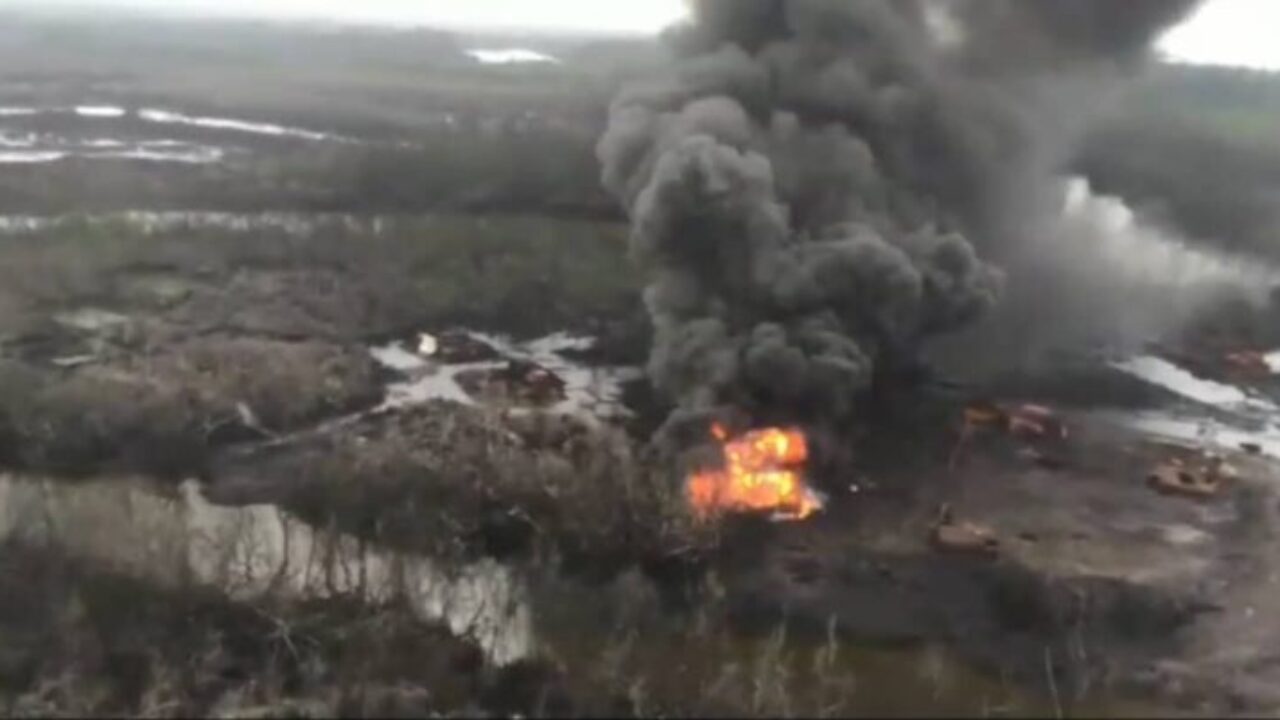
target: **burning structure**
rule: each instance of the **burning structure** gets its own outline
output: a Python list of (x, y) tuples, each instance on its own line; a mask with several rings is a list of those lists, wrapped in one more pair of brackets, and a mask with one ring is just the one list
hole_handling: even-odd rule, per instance
[(739, 438), (730, 438), (728, 431), (718, 424), (713, 424), (712, 435), (723, 447), (723, 468), (696, 472), (690, 477), (687, 488), (688, 498), (696, 512), (708, 514), (723, 510), (770, 511), (782, 519), (803, 519), (821, 508), (821, 500), (806, 484), (804, 473), (809, 454), (807, 439), (802, 431), (795, 429), (770, 428), (750, 432)]
[[(629, 87), (612, 104), (609, 128), (597, 147), (605, 184), (627, 209), (633, 225), (631, 254), (649, 275), (645, 298), (656, 332), (648, 370), (657, 389), (675, 400), (677, 408), (660, 435), (675, 451), (704, 442), (713, 421), (749, 428), (803, 428), (812, 433), (848, 427), (868, 390), (914, 371), (924, 340), (974, 322), (998, 302), (1005, 279), (1001, 261), (1034, 227), (1056, 170), (1094, 92), (1144, 52), (1154, 33), (1186, 12), (1190, 2), (1081, 0), (695, 0), (692, 22), (668, 33), (679, 59), (671, 74)], [(730, 471), (738, 450), (721, 437)], [(701, 494), (706, 475), (694, 475), (691, 493)]]

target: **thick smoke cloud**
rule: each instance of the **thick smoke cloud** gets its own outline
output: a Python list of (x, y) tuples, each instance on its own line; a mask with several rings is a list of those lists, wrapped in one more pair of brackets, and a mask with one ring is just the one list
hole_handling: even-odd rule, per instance
[(626, 89), (611, 107), (609, 128), (598, 146), (605, 186), (626, 206), (633, 224), (632, 255), (651, 278), (645, 298), (656, 330), (649, 371), (657, 387), (678, 401), (677, 421), (737, 410), (756, 422), (800, 420), (838, 424), (852, 417), (858, 396), (875, 381), (911, 364), (925, 339), (972, 324), (998, 302), (1005, 277), (994, 265), (1031, 230), (1048, 184), (1088, 106), (1075, 104), (1141, 55), (1156, 31), (1185, 11), (1187, 3), (1158, 0), (962, 0), (950, 3), (894, 0), (705, 0), (693, 4), (695, 21), (668, 34), (680, 58), (672, 75)]

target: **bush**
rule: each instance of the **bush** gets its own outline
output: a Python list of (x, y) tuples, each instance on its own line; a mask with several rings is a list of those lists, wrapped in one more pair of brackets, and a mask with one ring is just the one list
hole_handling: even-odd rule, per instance
[(474, 555), (498, 548), (558, 554), (585, 571), (613, 574), (637, 563), (659, 562), (676, 556), (697, 559), (714, 544), (710, 529), (695, 522), (684, 500), (680, 482), (637, 456), (629, 440), (618, 431), (589, 429), (552, 417), (508, 418), (441, 400), (259, 456), (240, 459), (213, 470), (214, 497), (230, 494), (244, 503), (275, 502), (320, 526), (335, 526), (369, 539), (440, 557)]

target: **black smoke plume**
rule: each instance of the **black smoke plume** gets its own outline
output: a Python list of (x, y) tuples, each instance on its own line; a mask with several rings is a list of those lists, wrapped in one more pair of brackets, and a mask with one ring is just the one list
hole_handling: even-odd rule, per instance
[(755, 423), (797, 421), (837, 426), (852, 419), (867, 389), (912, 367), (926, 339), (974, 323), (998, 302), (1004, 282), (1001, 260), (1029, 234), (1049, 200), (1049, 178), (1061, 167), (1099, 91), (1144, 56), (1155, 33), (1182, 15), (1191, 3), (1160, 0), (988, 0), (705, 0), (691, 3), (693, 22), (667, 33), (679, 59), (671, 74), (626, 89), (613, 102), (608, 130), (597, 147), (606, 186), (625, 206), (633, 223), (632, 256), (648, 273), (647, 303), (656, 333), (648, 370), (657, 388), (678, 402), (669, 431), (687, 427), (703, 433), (709, 416), (735, 413)]

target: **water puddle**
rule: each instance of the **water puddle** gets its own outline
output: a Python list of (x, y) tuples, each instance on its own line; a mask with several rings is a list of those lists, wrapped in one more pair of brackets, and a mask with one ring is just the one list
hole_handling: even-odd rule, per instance
[(628, 414), (622, 399), (622, 384), (640, 378), (643, 372), (637, 368), (604, 366), (600, 367), (586, 366), (566, 358), (564, 352), (590, 350), (595, 344), (595, 338), (559, 332), (524, 344), (513, 343), (506, 338), (474, 332), (474, 336), (494, 346), (505, 356), (534, 362), (553, 372), (565, 382), (566, 399), (549, 409), (551, 412), (586, 415), (598, 418), (624, 417)]
[(1271, 413), (1280, 412), (1280, 407), (1264, 399), (1253, 396), (1238, 387), (1201, 378), (1165, 359), (1153, 356), (1139, 356), (1112, 363), (1113, 367), (1152, 384), (1165, 388), (1178, 395), (1203, 404), (1229, 409)]
[[(1235, 385), (1203, 379), (1167, 360), (1152, 356), (1140, 356), (1112, 363), (1115, 368), (1195, 402), (1226, 411), (1226, 417), (1163, 411), (1152, 411), (1122, 414), (1100, 413), (1109, 419), (1124, 426), (1150, 436), (1190, 444), (1215, 447), (1221, 450), (1240, 451), (1244, 444), (1256, 445), (1265, 454), (1280, 460), (1280, 406), (1269, 400)], [(1274, 368), (1280, 363), (1280, 352), (1266, 356), (1267, 363)]]
[(121, 107), (111, 106), (77, 106), (72, 110), (76, 115), (88, 118), (121, 118), (125, 116), (127, 111)]
[[(338, 227), (345, 230), (381, 234), (388, 224), (388, 218), (380, 216), (360, 216), (337, 213), (306, 213), (272, 212), (247, 214), (223, 212), (195, 211), (152, 211), (135, 210), (95, 214), (48, 216), (0, 215), (0, 233), (21, 235), (42, 232), (67, 226), (123, 224), (143, 234), (153, 234), (176, 230), (213, 228), (237, 232), (272, 230), (298, 236), (310, 234), (320, 228)], [(179, 147), (157, 143), (144, 143), (144, 147)]]
[(370, 353), (378, 363), (389, 369), (400, 372), (409, 373), (425, 370), (430, 367), (429, 362), (420, 355), (409, 351), (400, 343), (392, 343), (387, 345), (371, 348)]
[(374, 603), (404, 598), (424, 621), (446, 621), (455, 633), (472, 637), (496, 664), (506, 664), (530, 655), (533, 644), (531, 619), (522, 584), (510, 569), (488, 560), (450, 571), (428, 558), (391, 552), (343, 535), (321, 532), (274, 506), (224, 507), (209, 504), (193, 481), (182, 485), (174, 497), (165, 497), (141, 482), (123, 480), (70, 483), (0, 476), (0, 540), (17, 539), (34, 543), (51, 543), (76, 557), (101, 563), (149, 582), (169, 587), (193, 579), (220, 588), (235, 599), (250, 601), (267, 596), (288, 599), (310, 599), (353, 595)]
[(137, 115), (143, 121), (160, 124), (173, 124), (267, 136), (296, 138), (314, 141), (327, 141), (350, 142), (350, 139), (334, 134), (313, 131), (300, 128), (228, 118), (193, 116), (163, 109), (145, 108), (138, 111)]
[(80, 105), (71, 107), (0, 107), (0, 118), (24, 118), (43, 115), (69, 115), (88, 120), (118, 120), (134, 117), (144, 122), (165, 125), (184, 125), (194, 127), (276, 137), (286, 137), (318, 141), (332, 141), (347, 142), (351, 140), (336, 134), (277, 124), (232, 118), (191, 115), (163, 108), (142, 108), (134, 112), (122, 107), (111, 105)]
[[(0, 131), (0, 148), (8, 151), (0, 153), (0, 165), (55, 163), (72, 158), (100, 160), (156, 162), (187, 164), (210, 164), (222, 162), (232, 149), (194, 142), (163, 138), (136, 140), (96, 136), (87, 138), (32, 132), (16, 133)], [(155, 126), (184, 127), (276, 138), (349, 143), (355, 140), (335, 134), (276, 124), (233, 118), (198, 116), (161, 108), (143, 108), (136, 111), (113, 105), (86, 104), (69, 107), (0, 107), (0, 119), (8, 118), (29, 126), (32, 118), (46, 116), (76, 119), (96, 126), (127, 127), (118, 124), (126, 120)]]
[(131, 320), (126, 316), (98, 308), (88, 307), (62, 313), (55, 315), (53, 319), (57, 323), (69, 328), (86, 332), (97, 332), (128, 324)]
[[(422, 372), (406, 381), (393, 383), (387, 388), (387, 398), (380, 410), (399, 409), (424, 404), (432, 400), (447, 400), (473, 406), (479, 404), (459, 385), (458, 378), (465, 373), (478, 370), (497, 370), (504, 366), (504, 361), (486, 361), (485, 362), (465, 363), (442, 366), (428, 366), (421, 368)], [(375, 359), (380, 359), (385, 353), (375, 354)]]
[[(536, 408), (544, 412), (572, 415), (589, 423), (628, 416), (629, 412), (622, 400), (622, 384), (641, 375), (639, 369), (624, 367), (588, 367), (573, 362), (557, 354), (570, 349), (585, 349), (594, 343), (594, 339), (558, 333), (526, 343), (517, 343), (501, 337), (477, 332), (467, 332), (473, 338), (487, 343), (499, 352), (500, 358), (472, 362), (440, 363), (408, 348), (404, 340), (368, 348), (371, 357), (383, 367), (400, 374), (404, 378), (386, 384), (384, 401), (374, 408), (329, 420), (314, 427), (278, 437), (253, 446), (258, 450), (286, 445), (304, 438), (334, 432), (357, 424), (364, 420), (425, 404), (435, 400), (445, 400), (474, 407), (482, 404), (461, 385), (461, 376), (474, 371), (492, 371), (506, 368), (510, 359), (526, 359), (538, 362), (559, 375), (565, 382), (565, 399), (552, 405)], [(517, 406), (506, 408), (512, 416), (530, 412), (535, 408)]]
[(177, 163), (198, 165), (219, 163), (224, 159), (226, 152), (218, 148), (196, 146), (189, 150), (159, 150), (142, 147), (118, 151), (85, 153), (80, 156), (91, 159), (111, 159)]
[(1115, 418), (1124, 426), (1153, 437), (1198, 446), (1210, 446), (1222, 451), (1240, 452), (1245, 444), (1256, 445), (1261, 453), (1274, 459), (1280, 459), (1280, 428), (1274, 424), (1267, 424), (1257, 429), (1248, 429), (1214, 419), (1202, 417), (1193, 417), (1161, 412), (1143, 412)]
[(101, 160), (126, 160), (188, 164), (211, 164), (220, 162), (226, 157), (226, 151), (216, 147), (182, 143), (159, 145), (151, 143), (141, 143), (132, 147), (123, 142), (109, 139), (94, 139), (77, 144), (63, 139), (48, 144), (59, 149), (40, 149), (38, 144), (20, 144), (16, 141), (0, 143), (0, 147), (18, 148), (0, 153), (0, 164), (50, 164), (72, 159)]
[[(487, 560), (449, 571), (426, 557), (391, 552), (343, 535), (321, 532), (274, 506), (223, 507), (210, 504), (192, 480), (169, 492), (128, 478), (75, 483), (0, 475), (0, 539), (53, 545), (70, 555), (163, 587), (179, 588), (193, 580), (242, 601), (319, 599), (356, 596), (372, 604), (401, 598), (425, 621), (445, 621), (455, 633), (473, 638), (495, 664), (503, 665), (539, 654), (551, 655), (578, 681), (622, 680), (661, 696), (743, 708), (743, 693), (755, 693), (758, 710), (801, 713), (819, 710), (872, 715), (927, 715), (961, 712), (986, 716), (1048, 713), (1055, 705), (1022, 688), (976, 672), (942, 648), (882, 649), (808, 636), (745, 636), (706, 617), (666, 611), (645, 591), (622, 580), (609, 590), (555, 580), (526, 584), (512, 569)], [(1109, 701), (1069, 703), (1067, 707), (1094, 715), (1126, 715), (1136, 710)], [(621, 623), (617, 611), (643, 607), (648, 620)]]
[(39, 137), (32, 133), (27, 133), (18, 135), (0, 132), (0, 148), (33, 148), (38, 144)]
[[(356, 595), (374, 603), (403, 597), (422, 619), (447, 622), (456, 634), (472, 636), (495, 664), (505, 664), (537, 654), (551, 655), (573, 678), (620, 677), (656, 697), (711, 698), (709, 706), (754, 697), (761, 712), (918, 716), (961, 713), (986, 716), (1050, 715), (1064, 711), (1060, 704), (995, 677), (983, 675), (941, 647), (884, 649), (806, 635), (749, 637), (694, 614), (672, 613), (657, 603), (634, 611), (650, 620), (621, 622), (614, 609), (647, 591), (622, 584), (609, 591), (533, 576), (519, 576), (513, 569), (488, 560), (451, 570), (425, 557), (392, 552), (345, 535), (320, 531), (273, 505), (226, 508), (209, 503), (192, 481), (168, 495), (142, 482), (127, 480), (62, 483), (0, 475), (0, 538), (55, 543), (73, 554), (159, 584), (178, 584), (193, 578), (247, 602), (267, 596), (301, 599)], [(442, 397), (475, 404), (455, 380), (466, 369), (503, 366), (504, 360), (443, 365), (419, 354), (402, 341), (369, 349), (375, 360), (410, 377), (393, 386), (387, 402), (392, 407)], [(611, 391), (609, 383), (563, 355), (592, 346), (592, 338), (560, 333), (523, 343), (492, 335), (468, 333), (507, 356), (531, 360), (562, 374), (573, 391), (561, 406), (583, 412), (596, 412), (579, 393)], [(1093, 716), (1151, 714), (1151, 708), (1121, 704), (1108, 698), (1061, 699), (1069, 711)], [(1205, 435), (1195, 423), (1155, 414), (1124, 419), (1154, 436)], [(1220, 425), (1214, 442), (1229, 445), (1261, 436)], [(1190, 546), (1203, 540), (1194, 528), (1172, 528), (1169, 542)], [(109, 323), (115, 319), (85, 311), (63, 319), (81, 326)], [(1280, 432), (1269, 430), (1266, 452), (1280, 458)]]
[(591, 419), (624, 418), (628, 413), (622, 400), (622, 385), (640, 375), (639, 369), (624, 367), (588, 367), (564, 357), (566, 351), (589, 349), (595, 342), (594, 338), (575, 336), (562, 332), (524, 343), (514, 342), (504, 337), (477, 332), (467, 332), (471, 337), (492, 347), (501, 355), (500, 359), (464, 363), (442, 364), (413, 351), (400, 341), (370, 349), (372, 356), (385, 367), (407, 375), (409, 379), (390, 384), (384, 408), (398, 408), (420, 404), (436, 399), (444, 399), (475, 406), (477, 402), (458, 382), (459, 376), (474, 371), (485, 371), (503, 369), (509, 360), (523, 360), (535, 363), (552, 372), (564, 382), (565, 399), (543, 409), (551, 413), (569, 414)]
[(20, 151), (0, 152), (0, 164), (39, 164), (57, 162), (69, 157), (67, 153), (54, 151)]
[(467, 54), (483, 64), (500, 64), (545, 63), (560, 64), (560, 60), (556, 57), (528, 49), (522, 48), (502, 48), (498, 49), (476, 49), (468, 50)]

